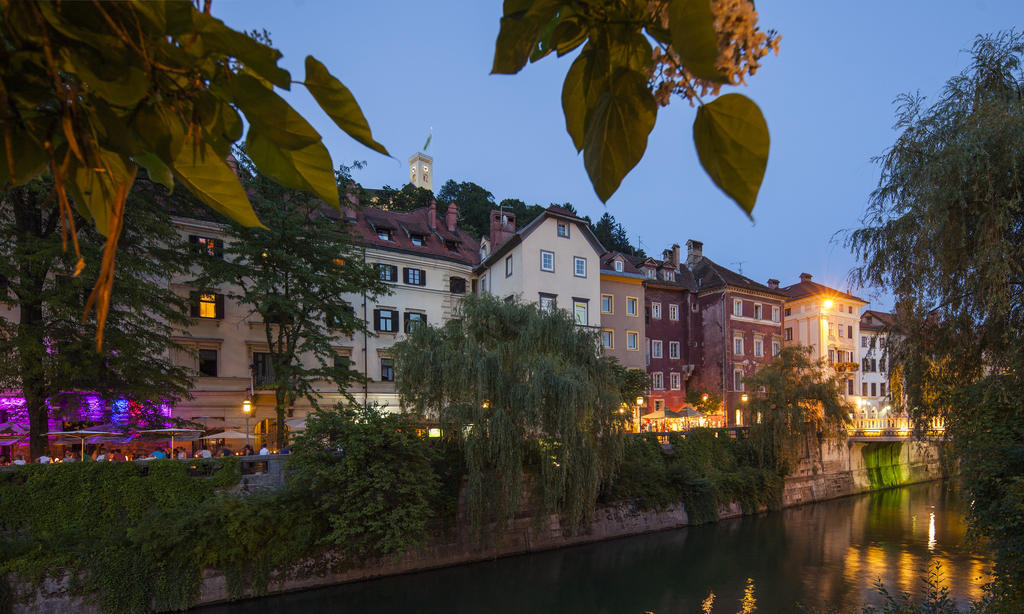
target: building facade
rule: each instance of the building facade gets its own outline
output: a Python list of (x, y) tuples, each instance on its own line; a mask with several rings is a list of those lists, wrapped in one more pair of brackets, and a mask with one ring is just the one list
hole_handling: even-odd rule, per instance
[(699, 359), (697, 370), (692, 380), (697, 389), (720, 394), (723, 399), (724, 423), (729, 426), (747, 426), (752, 421), (745, 408), (750, 395), (757, 392), (748, 389), (744, 379), (772, 360), (782, 347), (782, 308), (787, 296), (778, 286), (777, 280), (769, 280), (769, 285), (763, 285), (718, 264), (703, 255), (701, 241), (688, 240), (686, 266), (693, 275), (697, 299), (695, 305), (700, 317), (700, 329), (698, 341)]
[(578, 325), (598, 328), (601, 322), (600, 305), (601, 283), (600, 257), (605, 251), (585, 220), (559, 206), (550, 206), (527, 226), (517, 231), (513, 214), (495, 210), (491, 212), (490, 235), (480, 241), (480, 264), (476, 269), (479, 291), (509, 299), (516, 298), (526, 303), (534, 303), (547, 309), (559, 308), (569, 311)]
[(811, 360), (826, 360), (840, 377), (844, 396), (851, 402), (857, 403), (860, 391), (860, 311), (869, 303), (859, 298), (813, 281), (811, 274), (802, 273), (798, 283), (782, 288), (786, 292), (784, 337), (787, 344), (811, 347)]
[(888, 416), (891, 411), (890, 373), (888, 369), (887, 341), (893, 321), (892, 314), (871, 310), (865, 310), (860, 319), (860, 362), (861, 366), (859, 418), (875, 418)]
[(629, 368), (646, 369), (645, 353), (646, 337), (643, 309), (645, 304), (643, 276), (626, 255), (619, 252), (609, 252), (602, 256), (600, 262), (600, 310), (601, 344), (603, 353), (616, 359), (621, 364)]

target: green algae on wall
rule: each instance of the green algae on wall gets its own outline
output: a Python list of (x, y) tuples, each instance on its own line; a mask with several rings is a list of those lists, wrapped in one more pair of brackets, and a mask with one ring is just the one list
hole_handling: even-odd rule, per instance
[(903, 484), (905, 480), (901, 458), (902, 442), (867, 443), (861, 450), (864, 465), (869, 481), (872, 490), (887, 488)]

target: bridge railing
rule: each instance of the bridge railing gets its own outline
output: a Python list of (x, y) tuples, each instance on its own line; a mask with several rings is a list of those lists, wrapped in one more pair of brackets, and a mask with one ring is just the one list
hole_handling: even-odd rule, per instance
[[(908, 417), (882, 417), (880, 418), (864, 418), (854, 419), (848, 427), (848, 435), (867, 436), (909, 436), (913, 434), (915, 429), (914, 421)], [(926, 421), (923, 426), (923, 432), (932, 435), (941, 435), (945, 430), (944, 420), (940, 418), (933, 418)]]

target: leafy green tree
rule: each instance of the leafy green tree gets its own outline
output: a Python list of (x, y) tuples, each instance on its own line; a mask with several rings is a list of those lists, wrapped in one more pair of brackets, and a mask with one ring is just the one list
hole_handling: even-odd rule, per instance
[(72, 238), (89, 263), (78, 273), (76, 260), (63, 248), (67, 238), (62, 232), (59, 207), (43, 205), (52, 196), (53, 182), (39, 179), (0, 194), (0, 232), (9, 239), (0, 246), (0, 300), (13, 307), (12, 319), (0, 316), (1, 386), (21, 389), (26, 401), (30, 427), (30, 453), (34, 459), (47, 449), (48, 398), (57, 407), (63, 405), (77, 414), (80, 393), (97, 393), (107, 400), (127, 398), (153, 411), (162, 400), (173, 400), (187, 394), (190, 374), (170, 362), (170, 350), (178, 347), (171, 339), (174, 328), (187, 325), (187, 303), (164, 282), (167, 277), (186, 273), (191, 257), (171, 224), (167, 208), (172, 199), (163, 187), (141, 179), (129, 199), (131, 210), (126, 213), (121, 233), (122, 257), (112, 283), (118, 290), (110, 303), (107, 321), (110, 325), (102, 353), (96, 353), (94, 337), (99, 324), (94, 316), (82, 321), (82, 313), (89, 291), (101, 274), (101, 259), (105, 257), (105, 239), (73, 212), (79, 222)]
[(398, 555), (423, 541), (427, 535), (428, 522), (435, 517), (432, 501), (440, 483), (431, 465), (428, 444), (418, 436), (405, 415), (381, 412), (377, 407), (352, 405), (313, 412), (308, 418), (305, 432), (294, 441), (289, 465), (296, 470), (291, 476), (291, 487), (307, 499), (328, 525), (319, 540), (320, 544), (338, 550), (354, 561), (390, 554)]
[(722, 395), (713, 391), (694, 388), (687, 388), (686, 401), (699, 411), (706, 414), (711, 414), (716, 413), (722, 410)]
[[(366, 328), (345, 297), (364, 294), (372, 298), (387, 291), (376, 270), (364, 262), (347, 226), (314, 194), (287, 189), (261, 173), (246, 154), (239, 152), (239, 168), (255, 210), (268, 223), (268, 227), (253, 227), (230, 223), (222, 259), (210, 259), (197, 285), (207, 288), (217, 288), (261, 318), (270, 356), (270, 386), (274, 389), (278, 432), (277, 447), (286, 445), (283, 424), (297, 397), (305, 397), (316, 408), (319, 382), (333, 382), (342, 393), (350, 383), (362, 377), (332, 348), (332, 343)], [(339, 180), (347, 184), (344, 172)]]
[(853, 408), (842, 396), (839, 378), (824, 361), (811, 361), (810, 348), (797, 346), (784, 347), (776, 358), (751, 376), (744, 378), (744, 384), (751, 390), (764, 389), (763, 393), (752, 393), (749, 402), (749, 411), (758, 423), (751, 432), (758, 446), (763, 465), (771, 463), (780, 475), (786, 475), (794, 469), (799, 459), (800, 444), (806, 437), (814, 437), (821, 441), (839, 441), (845, 434), (844, 427)]
[(722, 85), (739, 85), (758, 70), (762, 56), (777, 50), (780, 38), (774, 31), (760, 32), (753, 2), (682, 0), (611, 2), (604, 0), (506, 0), (494, 54), (492, 74), (513, 74), (555, 51), (559, 57), (583, 46), (566, 75), (561, 96), (567, 130), (577, 151), (582, 151), (586, 169), (599, 199), (606, 202), (645, 153), (648, 135), (654, 127), (659, 105), (665, 106), (674, 94), (699, 106), (694, 123), (694, 141), (701, 164), (715, 183), (750, 215), (766, 168), (769, 146), (768, 127), (757, 105), (741, 94), (725, 94), (706, 104), (703, 98), (718, 95)]
[(988, 540), (994, 554), (995, 596), (1009, 612), (1024, 608), (1024, 387), (1019, 379), (1024, 369), (1024, 178), (1020, 172), (1024, 165), (1024, 34), (1013, 32), (978, 37), (971, 49), (971, 66), (948, 81), (939, 100), (927, 107), (919, 96), (900, 97), (896, 125), (900, 132), (894, 145), (879, 158), (881, 177), (860, 227), (848, 235), (847, 242), (862, 263), (852, 274), (856, 283), (888, 289), (896, 298), (895, 321), (887, 348), (892, 368), (900, 373), (900, 388), (892, 390), (894, 403), (917, 418), (944, 416), (964, 483), (974, 504), (968, 510), (971, 529)]
[(311, 55), (306, 58), (304, 81), (297, 82), (277, 63), (282, 53), (251, 36), (231, 29), (210, 14), (210, 0), (201, 11), (188, 0), (130, 1), (117, 2), (3, 2), (3, 18), (0, 22), (0, 114), (4, 126), (0, 159), (0, 190), (22, 185), (46, 171), (53, 178), (56, 199), (66, 231), (75, 234), (70, 194), (79, 214), (92, 222), (109, 243), (88, 305), (98, 312), (97, 345), (101, 344), (127, 195), (141, 165), (153, 180), (171, 189), (176, 181), (216, 211), (250, 227), (261, 224), (226, 159), (247, 125), (246, 147), (256, 167), (286, 187), (311, 191), (334, 206), (340, 205), (331, 160), (318, 132), (275, 91), (301, 82), (329, 117), (355, 140), (387, 156), (387, 150), (373, 139), (370, 128), (351, 92)]
[(545, 208), (538, 204), (528, 205), (520, 199), (508, 198), (510, 199), (504, 199), (499, 203), (498, 208), (513, 213), (516, 218), (517, 227), (521, 229), (537, 218), (540, 214), (544, 212)]
[[(493, 194), (484, 188), (472, 182), (458, 182), (448, 179), (438, 193), (438, 201), (443, 203), (456, 202), (459, 208), (459, 226), (474, 236), (479, 237), (488, 236), (490, 231), (490, 211), (496, 208)], [(438, 215), (444, 216), (443, 208), (439, 206)]]
[(615, 219), (610, 213), (605, 212), (597, 223), (592, 223), (591, 227), (598, 239), (605, 248), (610, 251), (618, 251), (627, 254), (637, 256), (643, 256), (642, 250), (633, 246), (629, 240), (626, 229), (619, 223)]
[[(432, 192), (424, 188), (416, 187), (410, 183), (399, 190), (386, 185), (377, 190), (373, 190), (370, 198), (373, 206), (381, 209), (399, 211), (411, 211), (429, 206), (435, 199)], [(443, 216), (446, 211), (440, 210), (437, 215)]]
[(621, 455), (622, 435), (630, 419), (622, 404), (631, 403), (643, 385), (612, 359), (601, 356), (595, 333), (575, 325), (569, 314), (561, 310), (546, 312), (535, 306), (471, 294), (461, 301), (457, 316), (442, 327), (424, 327), (393, 346), (398, 390), (405, 406), (423, 415), (437, 418), (445, 435), (457, 441), (465, 453), (468, 475), (467, 498), (474, 526), (481, 527), (484, 522), (507, 520), (517, 509), (524, 486), (524, 473), (529, 473), (541, 506), (563, 514), (571, 528), (591, 517), (600, 485), (610, 479)]

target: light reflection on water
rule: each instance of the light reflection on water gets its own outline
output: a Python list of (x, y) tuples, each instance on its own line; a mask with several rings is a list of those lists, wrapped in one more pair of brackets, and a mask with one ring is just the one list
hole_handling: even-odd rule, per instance
[(796, 602), (817, 608), (832, 606), (847, 611), (863, 603), (879, 603), (873, 584), (880, 578), (892, 594), (919, 591), (929, 565), (939, 564), (940, 580), (961, 605), (980, 596), (989, 571), (986, 560), (962, 547), (966, 529), (953, 492), (945, 483), (936, 482), (789, 509), (779, 513), (553, 551), (204, 609), (203, 614), (224, 614), (321, 612), (390, 614), (427, 613), (533, 613), (588, 614), (710, 612), (793, 612)]

